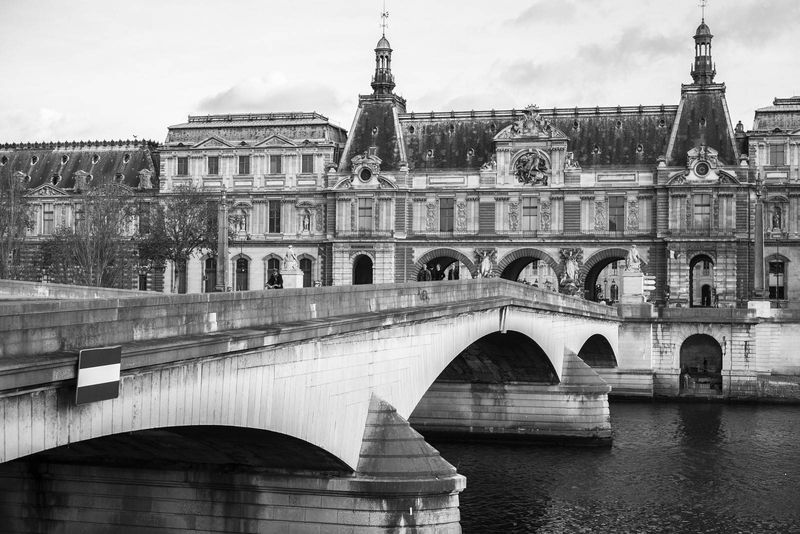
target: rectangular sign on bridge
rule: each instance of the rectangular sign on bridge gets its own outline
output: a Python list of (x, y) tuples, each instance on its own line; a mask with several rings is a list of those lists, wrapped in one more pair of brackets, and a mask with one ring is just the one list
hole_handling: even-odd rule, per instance
[(76, 396), (77, 405), (117, 398), (119, 394), (121, 359), (121, 346), (106, 347), (80, 350), (79, 357)]

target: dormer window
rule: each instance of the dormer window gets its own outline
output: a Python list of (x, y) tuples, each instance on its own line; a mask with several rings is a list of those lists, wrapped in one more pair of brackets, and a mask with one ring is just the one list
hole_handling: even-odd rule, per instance
[(35, 155), (32, 155), (30, 159), (30, 163), (32, 166), (37, 164), (39, 160), (39, 157)]
[(66, 164), (69, 160), (69, 156), (67, 155), (62, 155), (61, 159), (61, 163), (62, 165)]
[(60, 182), (62, 178), (61, 174), (56, 173), (51, 176), (51, 183), (53, 186), (57, 186)]
[(95, 154), (91, 156), (91, 162), (93, 165), (98, 163), (99, 159), (100, 159), (99, 155)]
[(130, 158), (130, 154), (127, 154), (127, 153), (123, 155), (123, 160), (122, 160), (124, 164), (127, 164), (129, 162)]
[(7, 156), (3, 155), (5, 156), (0, 157), (0, 166), (5, 166), (8, 162), (9, 161)]

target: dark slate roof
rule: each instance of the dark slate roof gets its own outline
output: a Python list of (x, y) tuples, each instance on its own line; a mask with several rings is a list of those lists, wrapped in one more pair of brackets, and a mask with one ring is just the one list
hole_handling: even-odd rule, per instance
[(755, 112), (754, 124), (753, 129), (759, 131), (771, 131), (777, 129), (793, 132), (792, 131), (800, 130), (800, 96), (793, 96), (795, 97), (781, 99), (776, 98), (771, 106), (757, 109)]
[[(658, 157), (664, 155), (669, 135), (677, 110), (677, 106), (639, 106), (633, 107), (556, 108), (540, 110), (541, 114), (568, 137), (568, 149), (583, 167), (611, 165), (654, 165)], [(496, 134), (522, 116), (522, 110), (493, 110), (487, 111), (420, 113), (406, 113), (400, 115), (401, 130), (410, 169), (477, 169), (491, 158), (494, 151), (493, 139)]]
[(738, 155), (734, 135), (734, 129), (730, 121), (725, 95), (725, 84), (691, 84), (682, 87), (682, 97), (679, 114), (674, 125), (674, 141), (671, 141), (667, 156), (667, 165), (686, 165), (688, 151), (702, 144), (715, 149), (721, 162), (728, 165), (738, 164)]
[(387, 171), (398, 170), (401, 162), (399, 133), (396, 130), (393, 110), (397, 109), (398, 113), (404, 111), (404, 102), (401, 98), (394, 95), (369, 95), (360, 97), (359, 105), (352, 129), (349, 135), (345, 151), (340, 161), (339, 171), (343, 172), (349, 170), (352, 158), (367, 151), (369, 147), (373, 146), (377, 147), (377, 156), (382, 160), (381, 169)]
[(229, 141), (244, 141), (248, 144), (254, 144), (273, 135), (280, 135), (293, 140), (344, 143), (346, 138), (346, 130), (329, 122), (328, 118), (315, 112), (290, 112), (286, 113), (240, 114), (189, 116), (186, 123), (169, 126), (166, 144), (172, 147), (181, 143), (191, 146), (211, 137), (217, 137)]
[[(7, 161), (0, 168), (0, 180), (9, 179), (16, 171), (20, 171), (31, 177), (28, 187), (32, 189), (44, 184), (52, 184), (53, 175), (62, 175), (57, 187), (68, 190), (75, 184), (74, 174), (82, 170), (92, 175), (95, 180), (115, 179), (118, 172), (124, 175), (123, 184), (137, 189), (139, 182), (138, 173), (145, 168), (153, 173), (152, 184), (157, 189), (159, 168), (157, 152), (158, 144), (148, 141), (90, 141), (86, 142), (48, 143), (40, 144), (28, 143), (0, 145), (0, 163)], [(35, 157), (37, 163), (31, 164)]]

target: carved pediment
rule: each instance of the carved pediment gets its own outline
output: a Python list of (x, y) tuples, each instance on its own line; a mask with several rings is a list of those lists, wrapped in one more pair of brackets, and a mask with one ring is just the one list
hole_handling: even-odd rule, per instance
[(37, 197), (67, 197), (70, 195), (62, 189), (48, 184), (44, 184), (40, 186), (35, 188), (28, 192), (26, 196)]
[(260, 147), (270, 146), (283, 147), (295, 147), (298, 145), (288, 138), (279, 134), (275, 134), (270, 136), (256, 144), (255, 146)]
[(537, 138), (541, 139), (562, 138), (566, 140), (567, 136), (557, 128), (552, 125), (547, 118), (542, 117), (539, 109), (536, 105), (527, 106), (523, 112), (523, 116), (519, 119), (499, 132), (494, 138), (494, 140), (502, 140), (524, 138)]
[(233, 145), (216, 136), (212, 136), (208, 138), (195, 145), (194, 144), (194, 148), (229, 148)]

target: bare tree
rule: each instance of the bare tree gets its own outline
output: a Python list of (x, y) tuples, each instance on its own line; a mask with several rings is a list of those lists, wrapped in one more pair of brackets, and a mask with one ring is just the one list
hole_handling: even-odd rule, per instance
[(26, 196), (26, 176), (20, 172), (16, 172), (7, 180), (0, 181), (0, 278), (17, 278), (16, 266), (19, 262), (19, 252), (25, 238), (27, 230), (32, 229), (34, 224), (32, 208)]
[(167, 260), (172, 262), (178, 284), (178, 293), (186, 293), (186, 266), (191, 256), (195, 253), (211, 252), (216, 250), (217, 236), (217, 202), (210, 202), (206, 194), (199, 188), (190, 185), (176, 187), (173, 192), (160, 196), (160, 201), (152, 207), (149, 233), (141, 238), (139, 245), (139, 254), (142, 261), (148, 261), (163, 268)]
[(92, 286), (115, 287), (125, 287), (128, 271), (132, 266), (131, 258), (134, 247), (132, 241), (132, 225), (136, 212), (133, 193), (126, 186), (111, 182), (93, 188), (77, 199), (75, 206), (75, 227), (60, 226), (42, 246), (42, 262), (51, 277), (59, 281)]

